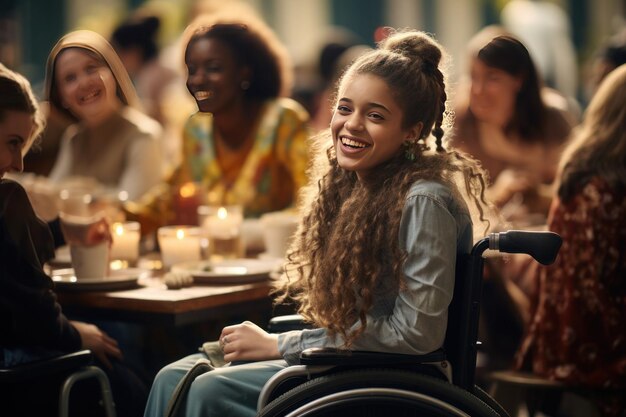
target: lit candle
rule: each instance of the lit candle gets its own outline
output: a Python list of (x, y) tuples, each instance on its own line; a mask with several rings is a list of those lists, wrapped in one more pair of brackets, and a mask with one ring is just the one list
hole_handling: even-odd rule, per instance
[(227, 238), (231, 238), (239, 234), (242, 221), (241, 211), (230, 207), (230, 211), (225, 207), (219, 207), (214, 212), (214, 214), (210, 214), (206, 219), (204, 225), (210, 236), (224, 239)]
[(140, 229), (140, 224), (137, 222), (126, 222), (122, 223), (113, 223), (111, 226), (111, 232), (113, 239), (110, 256), (111, 260), (123, 260), (133, 264), (137, 262), (139, 255)]
[(209, 239), (209, 251), (212, 257), (217, 259), (242, 257), (243, 253), (243, 246), (241, 238), (241, 228), (243, 220), (243, 214), (242, 206), (238, 205), (233, 205), (229, 206), (201, 206), (198, 211), (201, 227), (205, 232)]
[(196, 227), (174, 226), (166, 226), (158, 229), (158, 240), (161, 252), (162, 260), (166, 269), (177, 263), (200, 260), (200, 229)]

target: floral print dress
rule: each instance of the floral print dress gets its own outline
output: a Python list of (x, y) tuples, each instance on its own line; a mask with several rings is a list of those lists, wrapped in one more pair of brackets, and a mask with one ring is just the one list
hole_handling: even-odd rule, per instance
[(167, 182), (156, 187), (137, 201), (129, 201), (124, 205), (128, 219), (141, 221), (143, 233), (166, 224), (197, 224), (197, 208), (199, 204), (242, 205), (245, 217), (258, 217), (264, 213), (296, 207), (298, 190), (308, 182), (306, 173), (309, 163), (308, 144), (309, 138), (308, 115), (302, 106), (293, 100), (286, 98), (267, 100), (263, 106), (251, 149), (241, 156), (239, 163), (234, 168), (237, 172), (232, 181), (222, 169), (216, 155), (212, 114), (199, 112), (190, 116), (184, 128), (182, 150), (182, 161), (170, 176)]
[[(518, 368), (529, 364), (533, 372), (572, 385), (590, 388), (608, 388), (610, 392), (618, 393), (626, 388), (626, 198), (623, 192), (616, 191), (600, 178), (594, 178), (581, 188), (579, 193), (566, 202), (555, 200), (549, 218), (549, 229), (561, 235), (563, 239), (563, 244), (555, 263), (547, 268), (538, 268), (537, 308), (531, 321), (529, 330), (518, 355)], [(604, 398), (601, 405), (607, 407), (614, 403), (613, 412), (607, 411), (606, 415), (617, 415), (626, 403), (622, 395), (618, 394), (611, 400)]]

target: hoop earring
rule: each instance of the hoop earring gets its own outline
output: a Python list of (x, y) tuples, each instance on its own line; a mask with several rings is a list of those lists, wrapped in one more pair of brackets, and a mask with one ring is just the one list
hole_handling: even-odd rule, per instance
[(250, 82), (246, 80), (243, 80), (240, 85), (242, 90), (246, 90), (249, 89), (250, 85)]
[(417, 139), (412, 139), (403, 142), (404, 150), (404, 158), (410, 161), (415, 161), (417, 158), (418, 153), (420, 146), (420, 145)]

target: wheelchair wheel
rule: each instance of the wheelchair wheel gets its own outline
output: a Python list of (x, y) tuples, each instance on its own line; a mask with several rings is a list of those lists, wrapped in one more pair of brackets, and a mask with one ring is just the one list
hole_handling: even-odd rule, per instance
[(510, 417), (508, 413), (499, 403), (480, 387), (476, 385), (474, 388), (474, 395), (484, 402), (501, 416), (504, 417)]
[(357, 415), (362, 416), (411, 416), (446, 417), (450, 416), (461, 417), (502, 417), (496, 411), (474, 395), (445, 381), (430, 376), (402, 370), (376, 368), (344, 371), (315, 378), (292, 389), (268, 404), (258, 413), (257, 417), (297, 416), (320, 417)]

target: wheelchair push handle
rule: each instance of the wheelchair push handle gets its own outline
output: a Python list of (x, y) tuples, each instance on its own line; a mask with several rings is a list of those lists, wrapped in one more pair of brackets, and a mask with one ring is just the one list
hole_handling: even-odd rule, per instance
[(496, 250), (507, 253), (522, 253), (530, 255), (538, 262), (544, 265), (548, 265), (553, 263), (560, 249), (562, 242), (562, 238), (557, 233), (546, 231), (529, 231), (511, 230), (506, 232), (492, 233), (489, 236), (489, 249)]

